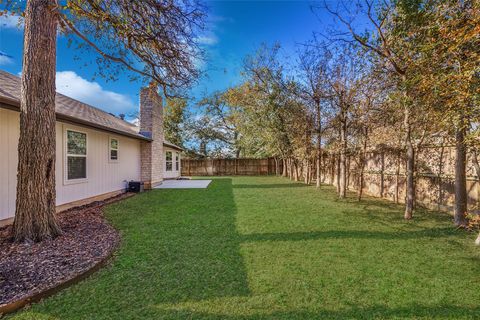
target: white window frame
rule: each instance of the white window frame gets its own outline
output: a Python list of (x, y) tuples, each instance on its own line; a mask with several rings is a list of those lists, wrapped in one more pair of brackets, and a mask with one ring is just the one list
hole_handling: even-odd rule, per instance
[[(64, 127), (64, 166), (63, 170), (64, 174), (64, 185), (67, 185), (88, 182), (88, 133), (84, 131), (68, 127)], [(68, 131), (70, 131), (85, 134), (86, 140), (86, 150), (85, 155), (68, 154)], [(68, 157), (84, 157), (86, 160), (86, 177), (77, 179), (68, 179)]]
[[(120, 141), (117, 137), (111, 136), (110, 136), (108, 140), (108, 159), (110, 163), (118, 163), (120, 158)], [(111, 152), (112, 150), (116, 150), (117, 152), (117, 158), (116, 160), (111, 158)], [(117, 149), (112, 149), (111, 144), (112, 139), (117, 141)]]
[(175, 171), (179, 172), (180, 170), (180, 154), (179, 152), (175, 152)]
[[(173, 151), (167, 150), (165, 153), (165, 171), (168, 172), (173, 172), (173, 166), (174, 162), (173, 157)], [(170, 153), (171, 155), (171, 161), (167, 160), (167, 154)], [(169, 163), (171, 163), (171, 168), (169, 171), (168, 168), (167, 163), (171, 162)]]

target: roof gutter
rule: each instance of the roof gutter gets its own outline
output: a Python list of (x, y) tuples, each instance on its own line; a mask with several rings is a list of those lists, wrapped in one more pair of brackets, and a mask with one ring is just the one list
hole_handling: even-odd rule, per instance
[(180, 147), (173, 144), (171, 144), (167, 142), (163, 142), (163, 145), (172, 149), (180, 151), (184, 151), (184, 149)]

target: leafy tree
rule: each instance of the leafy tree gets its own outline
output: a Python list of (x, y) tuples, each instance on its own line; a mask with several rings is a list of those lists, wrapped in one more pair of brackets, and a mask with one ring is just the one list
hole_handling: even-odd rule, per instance
[(197, 105), (197, 112), (191, 115), (189, 126), (190, 135), (210, 146), (211, 151), (211, 155), (240, 158), (242, 150), (239, 140), (240, 136), (238, 128), (238, 110), (232, 105), (230, 105), (225, 92), (216, 92), (201, 99)]
[(164, 136), (166, 140), (170, 142), (179, 146), (184, 147), (184, 143), (185, 137), (184, 138), (186, 117), (187, 100), (183, 98), (171, 98), (167, 100), (163, 110), (164, 122), (163, 120), (164, 130)]
[(109, 77), (128, 69), (137, 75), (153, 80), (154, 84), (161, 86), (167, 95), (191, 84), (198, 75), (195, 63), (201, 56), (201, 51), (196, 42), (198, 32), (203, 28), (205, 14), (203, 6), (194, 0), (149, 0), (132, 2), (128, 0), (72, 0), (60, 3), (54, 0), (28, 0), (25, 7), (23, 1), (7, 1), (7, 9), (21, 11), (25, 18), (23, 65), (21, 84), (19, 155), (16, 211), (14, 225), (14, 236), (17, 241), (37, 241), (57, 236), (61, 232), (55, 220), (55, 93), (56, 37), (59, 30), (80, 41), (81, 46), (95, 51), (98, 55), (97, 62), (101, 65), (100, 74)]

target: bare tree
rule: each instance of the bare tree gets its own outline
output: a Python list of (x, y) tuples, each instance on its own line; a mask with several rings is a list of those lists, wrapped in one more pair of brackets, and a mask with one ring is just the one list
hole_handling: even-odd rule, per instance
[(316, 125), (315, 129), (316, 133), (316, 187), (320, 189), (322, 178), (321, 174), (322, 170), (322, 120), (322, 103), (325, 98), (327, 98), (327, 88), (326, 90), (328, 61), (330, 58), (330, 53), (323, 44), (312, 43), (314, 44), (307, 44), (302, 52), (300, 52), (298, 64), (303, 82), (301, 93), (307, 104), (310, 104), (314, 110), (315, 120)]
[[(415, 201), (415, 194), (414, 169), (415, 159), (414, 146), (412, 136), (412, 113), (414, 109), (415, 98), (412, 92), (407, 89), (407, 76), (409, 72), (409, 52), (402, 47), (399, 39), (404, 35), (399, 32), (396, 34), (390, 33), (389, 24), (392, 20), (392, 13), (394, 10), (394, 4), (387, 1), (384, 2), (382, 8), (375, 8), (373, 0), (364, 0), (355, 2), (355, 12), (350, 11), (352, 7), (343, 1), (338, 2), (336, 8), (329, 6), (325, 0), (323, 5), (314, 9), (325, 9), (332, 15), (345, 27), (346, 31), (342, 31), (334, 33), (329, 37), (333, 40), (350, 43), (356, 43), (370, 53), (383, 64), (386, 71), (398, 78), (399, 88), (404, 94), (403, 104), (404, 122), (404, 130), (407, 162), (406, 179), (406, 194), (405, 219), (412, 219)], [(373, 36), (364, 36), (357, 31), (354, 24), (355, 18), (359, 13), (363, 15), (371, 25), (373, 32)], [(401, 28), (408, 28), (409, 20), (398, 27)]]

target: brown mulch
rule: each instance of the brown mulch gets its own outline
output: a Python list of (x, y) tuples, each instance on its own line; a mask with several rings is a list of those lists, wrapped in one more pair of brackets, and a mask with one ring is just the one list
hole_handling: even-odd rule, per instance
[(85, 272), (110, 255), (118, 245), (120, 240), (118, 232), (111, 226), (107, 222), (103, 216), (102, 209), (104, 205), (128, 197), (128, 194), (84, 206), (71, 209), (58, 214), (57, 218), (62, 230), (62, 234), (54, 239), (31, 244), (23, 243), (14, 243), (11, 237), (12, 225), (0, 228), (0, 305), (6, 304), (16, 301), (57, 286)]

